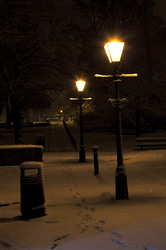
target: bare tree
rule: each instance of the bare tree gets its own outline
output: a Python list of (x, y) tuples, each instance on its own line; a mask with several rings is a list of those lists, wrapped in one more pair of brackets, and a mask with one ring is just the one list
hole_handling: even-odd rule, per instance
[(29, 100), (35, 99), (35, 95), (42, 94), (44, 98), (47, 94), (47, 90), (52, 89), (57, 91), (63, 88), (69, 77), (72, 77), (76, 70), (82, 67), (80, 63), (78, 68), (78, 58), (81, 46), (81, 40), (79, 36), (80, 30), (85, 28), (86, 24), (80, 21), (81, 17), (78, 13), (77, 5), (71, 0), (66, 0), (59, 2), (51, 0), (33, 1), (24, 2), (20, 0), (1, 0), (0, 33), (0, 76), (1, 82), (0, 89), (3, 94), (3, 101), (6, 107), (8, 118), (13, 121), (15, 140), (16, 144), (22, 143), (21, 128), (21, 111), (24, 110), (24, 104)]

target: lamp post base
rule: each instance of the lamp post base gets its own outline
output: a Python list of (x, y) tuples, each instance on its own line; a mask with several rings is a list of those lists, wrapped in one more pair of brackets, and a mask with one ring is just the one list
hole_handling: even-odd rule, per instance
[(86, 162), (85, 151), (85, 146), (83, 145), (80, 146), (79, 157), (79, 162)]
[(116, 175), (115, 179), (116, 183), (116, 200), (122, 200), (127, 199), (128, 201), (129, 197), (128, 199), (128, 194), (127, 177), (125, 172), (125, 168), (123, 164), (122, 166), (118, 166), (116, 169)]

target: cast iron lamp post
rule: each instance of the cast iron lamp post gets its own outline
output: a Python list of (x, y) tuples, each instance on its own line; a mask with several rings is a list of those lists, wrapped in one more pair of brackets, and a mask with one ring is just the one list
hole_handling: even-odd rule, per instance
[(119, 85), (121, 82), (121, 78), (126, 77), (137, 77), (137, 74), (118, 74), (117, 70), (119, 66), (120, 61), (124, 46), (124, 42), (115, 41), (111, 41), (113, 42), (106, 43), (104, 47), (110, 63), (114, 64), (114, 70), (113, 75), (102, 75), (96, 74), (95, 77), (112, 77), (113, 79), (112, 83), (113, 82), (115, 86), (115, 98), (110, 98), (108, 101), (112, 103), (112, 104), (115, 108), (116, 112), (116, 137), (117, 159), (117, 163), (115, 180), (116, 196), (116, 200), (119, 200), (128, 199), (128, 192), (127, 179), (125, 167), (123, 162), (122, 141), (122, 136), (121, 115), (121, 110), (125, 104), (127, 100), (126, 98), (120, 98), (119, 89)]
[(77, 82), (76, 80), (76, 85), (79, 95), (79, 97), (77, 98), (70, 98), (71, 101), (78, 101), (79, 103), (80, 113), (79, 111), (80, 120), (79, 118), (80, 130), (80, 143), (79, 160), (81, 162), (86, 162), (85, 149), (84, 141), (83, 136), (83, 129), (82, 112), (82, 105), (83, 101), (93, 100), (92, 99), (91, 97), (87, 98), (84, 98), (82, 95), (86, 82), (87, 81), (82, 80), (78, 80)]

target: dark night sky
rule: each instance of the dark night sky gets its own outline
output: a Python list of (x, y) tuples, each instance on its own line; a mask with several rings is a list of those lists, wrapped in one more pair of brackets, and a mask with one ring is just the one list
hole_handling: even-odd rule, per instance
[(165, 22), (166, 20), (166, 1), (164, 0), (155, 0), (156, 4), (155, 9), (155, 13), (159, 15)]

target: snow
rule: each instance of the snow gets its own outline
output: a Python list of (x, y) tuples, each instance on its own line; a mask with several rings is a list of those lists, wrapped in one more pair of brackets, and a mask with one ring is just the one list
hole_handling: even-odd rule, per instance
[(20, 168), (27, 169), (25, 168), (29, 169), (34, 168), (38, 169), (42, 169), (43, 167), (43, 162), (33, 161), (25, 161), (27, 162), (23, 162), (20, 166)]
[(42, 146), (38, 145), (34, 145), (30, 144), (26, 145), (22, 144), (17, 145), (13, 144), (15, 145), (0, 145), (0, 149), (4, 149), (19, 148), (42, 148)]
[(22, 219), (20, 211), (20, 166), (0, 166), (0, 172), (0, 249), (37, 250), (46, 250), (50, 249), (63, 250), (102, 250), (127, 249), (166, 250), (166, 174), (166, 150), (138, 151), (140, 150), (129, 151), (124, 153), (124, 160), (128, 182), (129, 200), (115, 200), (115, 184), (116, 152), (100, 152), (100, 147), (98, 151), (99, 169), (100, 175), (94, 176), (93, 152), (86, 152), (87, 163), (78, 163), (78, 152), (70, 152), (44, 153), (44, 184), (46, 203), (46, 216), (26, 220)]

